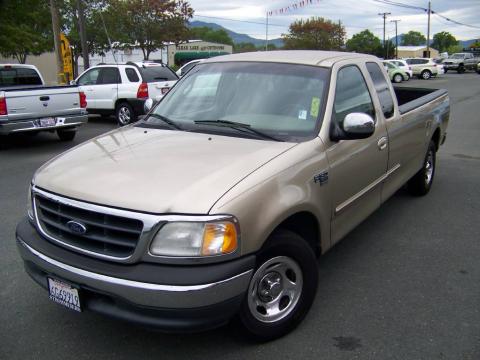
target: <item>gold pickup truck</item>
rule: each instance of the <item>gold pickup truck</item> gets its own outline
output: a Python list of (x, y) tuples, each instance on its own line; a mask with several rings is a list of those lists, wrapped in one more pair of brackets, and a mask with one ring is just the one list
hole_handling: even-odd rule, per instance
[(275, 51), (237, 54), (212, 58), (197, 65), (139, 122), (94, 138), (46, 163), (33, 176), (27, 215), (17, 227), (16, 239), (26, 270), (35, 281), (48, 290), (52, 300), (76, 311), (92, 310), (120, 319), (172, 331), (196, 331), (220, 326), (236, 316), (247, 331), (258, 339), (267, 340), (281, 336), (294, 328), (306, 315), (315, 297), (318, 279), (317, 257), (322, 255), (405, 184), (413, 195), (426, 195), (431, 188), (435, 172), (437, 149), (444, 143), (449, 115), (449, 99), (446, 91), (411, 88), (393, 88), (380, 61), (372, 56), (339, 52), (309, 51)]

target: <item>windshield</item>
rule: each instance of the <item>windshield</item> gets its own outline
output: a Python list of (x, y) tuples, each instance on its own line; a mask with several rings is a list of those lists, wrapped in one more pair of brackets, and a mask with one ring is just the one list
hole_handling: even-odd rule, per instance
[[(161, 101), (153, 111), (156, 116), (150, 116), (142, 124), (165, 127), (165, 123), (158, 116), (174, 121), (183, 130), (220, 133), (231, 136), (256, 137), (251, 131), (236, 131), (225, 122), (240, 123), (274, 138), (286, 141), (303, 141), (315, 137), (318, 133), (319, 124), (323, 114), (324, 97), (330, 70), (320, 67), (290, 64), (243, 62), (199, 64), (188, 73)], [(206, 120), (222, 122), (205, 123)]]

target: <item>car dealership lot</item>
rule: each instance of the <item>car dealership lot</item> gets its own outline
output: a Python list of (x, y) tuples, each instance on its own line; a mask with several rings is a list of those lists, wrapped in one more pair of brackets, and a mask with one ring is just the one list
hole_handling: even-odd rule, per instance
[(52, 134), (40, 134), (34, 137), (23, 136), (7, 139), (7, 149), (0, 151), (0, 187), (0, 246), (2, 257), (0, 300), (0, 358), (75, 358), (191, 358), (221, 357), (226, 359), (249, 358), (386, 359), (478, 359), (480, 355), (480, 266), (478, 260), (480, 252), (478, 215), (480, 211), (480, 148), (477, 143), (480, 133), (480, 75), (449, 73), (427, 81), (413, 79), (399, 86), (446, 87), (450, 92), (452, 110), (446, 145), (439, 151), (436, 178), (431, 193), (424, 198), (411, 198), (403, 189), (319, 261), (320, 276), (319, 291), (310, 313), (297, 330), (280, 340), (260, 345), (245, 340), (234, 325), (205, 333), (190, 335), (167, 335), (142, 329), (91, 313), (79, 314), (66, 310), (50, 301), (46, 292), (33, 283), (24, 272), (15, 248), (14, 233), (16, 223), (25, 213), (27, 188), (34, 171), (45, 161), (73, 145), (116, 127), (114, 120), (92, 118), (89, 124), (80, 129), (73, 143), (62, 143)]

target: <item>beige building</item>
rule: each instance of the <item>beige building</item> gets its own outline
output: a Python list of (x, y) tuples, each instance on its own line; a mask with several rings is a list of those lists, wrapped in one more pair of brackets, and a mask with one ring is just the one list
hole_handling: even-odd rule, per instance
[[(49, 53), (44, 53), (38, 56), (28, 55), (26, 59), (26, 64), (33, 65), (37, 67), (41, 74), (44, 80), (47, 85), (57, 85), (56, 66), (56, 61), (54, 52), (47, 52)], [(19, 62), (14, 58), (5, 58), (0, 55), (0, 63), (3, 64), (9, 63), (14, 64)]]
[(417, 57), (421, 58), (423, 57), (438, 58), (439, 56), (439, 51), (435, 49), (430, 47), (430, 56), (426, 56), (427, 47), (425, 46), (398, 46), (398, 57), (401, 58), (412, 58)]

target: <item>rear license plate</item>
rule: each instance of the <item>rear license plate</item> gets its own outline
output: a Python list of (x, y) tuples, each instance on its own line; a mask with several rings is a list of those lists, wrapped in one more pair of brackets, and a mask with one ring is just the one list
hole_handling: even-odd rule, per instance
[(56, 119), (52, 117), (48, 117), (50, 118), (43, 118), (39, 119), (40, 126), (43, 127), (55, 126), (56, 124)]
[(161, 92), (163, 96), (165, 94), (171, 89), (168, 87), (163, 87), (165, 88), (161, 88)]
[(68, 308), (76, 311), (81, 312), (81, 307), (79, 294), (77, 289), (68, 284), (58, 280), (50, 278), (48, 279), (49, 296), (51, 300)]

